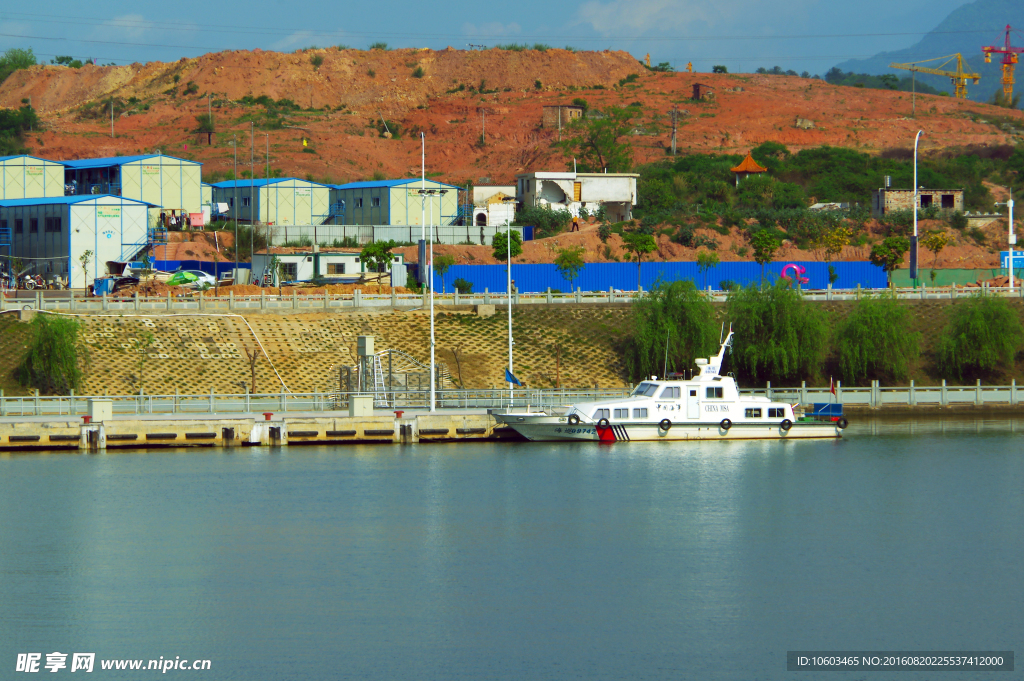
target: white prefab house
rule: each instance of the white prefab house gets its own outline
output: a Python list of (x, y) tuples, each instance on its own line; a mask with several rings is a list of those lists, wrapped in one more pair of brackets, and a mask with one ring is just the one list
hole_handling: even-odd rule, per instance
[[(147, 203), (110, 195), (74, 196), (33, 199), (0, 200), (0, 230), (8, 230), (11, 236), (10, 255), (21, 260), (25, 266), (34, 265), (28, 272), (48, 278), (53, 274), (68, 280), (70, 285), (79, 288), (108, 273), (107, 262), (124, 262), (132, 259), (147, 246), (150, 226), (157, 222), (159, 209)], [(82, 269), (80, 259), (85, 251), (92, 251), (87, 272)]]
[(200, 213), (202, 203), (201, 180), (202, 163), (159, 154), (87, 159), (64, 161), (67, 193), (75, 195), (87, 195), (110, 194), (149, 203), (170, 210), (188, 213)]
[(26, 155), (0, 157), (0, 200), (9, 199), (59, 197), (65, 195), (64, 178), (64, 165), (58, 162)]
[(330, 218), (330, 186), (295, 178), (271, 178), (267, 179), (225, 181), (213, 184), (212, 202), (228, 204), (227, 216), (243, 221), (277, 225), (320, 225)]
[[(283, 281), (309, 282), (318, 276), (324, 280), (349, 283), (357, 281), (367, 272), (366, 266), (359, 261), (360, 251), (329, 250), (316, 252), (301, 251), (254, 254), (252, 264), (254, 276), (259, 276), (276, 256), (281, 266), (281, 273)], [(406, 286), (406, 268), (403, 254), (395, 253), (396, 258), (390, 269), (391, 286)]]
[(567, 171), (563, 172), (536, 172), (517, 175), (517, 201), (521, 207), (545, 207), (555, 210), (567, 210), (574, 216), (579, 216), (580, 208), (586, 208), (591, 215), (603, 206), (610, 221), (624, 221), (632, 218), (632, 207), (637, 204), (637, 184), (638, 174), (626, 173), (579, 173)]

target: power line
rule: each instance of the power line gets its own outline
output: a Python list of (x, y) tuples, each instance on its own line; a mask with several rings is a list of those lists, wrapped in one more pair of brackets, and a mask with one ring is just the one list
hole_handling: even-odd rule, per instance
[[(496, 36), (491, 34), (378, 32), (374, 31), (310, 31), (306, 28), (284, 28), (269, 30), (263, 27), (248, 26), (229, 28), (208, 28), (188, 23), (125, 19), (110, 21), (98, 20), (94, 17), (63, 17), (75, 21), (63, 21), (48, 15), (5, 11), (5, 15), (45, 19), (47, 24), (95, 25), (111, 28), (145, 28), (226, 34), (263, 35), (288, 37), (299, 32), (303, 38), (313, 39), (319, 37), (345, 38), (354, 36), (396, 38), (458, 38), (470, 40), (505, 40), (512, 39), (561, 40), (566, 39), (566, 34), (529, 34), (509, 36)], [(846, 33), (731, 35), (632, 36), (610, 35), (595, 37), (574, 36), (568, 39), (574, 42), (640, 41), (667, 42), (688, 41), (824, 39), (878, 37), (894, 37), (924, 35), (994, 34), (999, 31), (975, 29), (971, 30)]]

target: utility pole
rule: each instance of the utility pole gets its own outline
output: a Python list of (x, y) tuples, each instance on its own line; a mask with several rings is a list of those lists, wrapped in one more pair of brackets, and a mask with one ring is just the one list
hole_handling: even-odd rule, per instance
[(671, 113), (672, 123), (671, 154), (675, 157), (677, 150), (677, 129), (678, 111), (674, 106)]
[(234, 177), (234, 196), (232, 209), (235, 225), (234, 224), (235, 238), (234, 242), (235, 262), (235, 271), (232, 276), (237, 279), (239, 262), (238, 259), (238, 188), (237, 163), (237, 135), (233, 135), (234, 163), (233, 175)]
[(251, 120), (251, 148), (250, 171), (250, 245), (250, 250), (251, 264), (254, 259), (254, 234), (255, 226), (253, 200), (254, 184), (254, 122)]
[(265, 133), (266, 141), (266, 164), (265, 179), (269, 179), (269, 133)]
[(114, 138), (114, 104), (113, 97), (111, 97), (110, 106), (111, 138)]
[(481, 144), (484, 145), (486, 144), (485, 138), (486, 128), (486, 108), (481, 111), (482, 115), (482, 127)]

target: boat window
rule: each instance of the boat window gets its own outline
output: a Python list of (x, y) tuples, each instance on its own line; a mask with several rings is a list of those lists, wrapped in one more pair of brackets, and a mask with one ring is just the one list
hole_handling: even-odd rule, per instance
[(629, 419), (629, 408), (615, 408), (614, 411), (614, 418), (618, 420), (619, 419)]
[(762, 410), (759, 408), (746, 408), (745, 411), (745, 417), (750, 418), (760, 418), (762, 414)]
[(660, 396), (660, 399), (678, 399), (681, 395), (681, 388), (669, 386), (669, 387), (664, 388)]
[(706, 398), (715, 398), (719, 399), (723, 398), (723, 387), (706, 387)]
[(647, 408), (635, 408), (633, 411), (633, 419), (647, 418), (648, 414)]
[(600, 420), (602, 418), (609, 419), (611, 415), (610, 409), (597, 409), (592, 417), (596, 420)]
[(696, 397), (697, 396), (697, 392), (695, 389), (691, 389), (688, 394), (692, 397)]
[(784, 408), (768, 408), (768, 418), (783, 418), (786, 416)]
[(651, 384), (645, 382), (640, 384), (635, 388), (631, 394), (633, 396), (643, 396)]

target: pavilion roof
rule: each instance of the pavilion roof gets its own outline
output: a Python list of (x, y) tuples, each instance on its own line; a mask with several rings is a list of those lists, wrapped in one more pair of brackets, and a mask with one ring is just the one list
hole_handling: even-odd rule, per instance
[(767, 168), (761, 166), (754, 160), (749, 152), (748, 153), (741, 163), (737, 166), (731, 169), (731, 172), (738, 173), (758, 173), (767, 172)]

